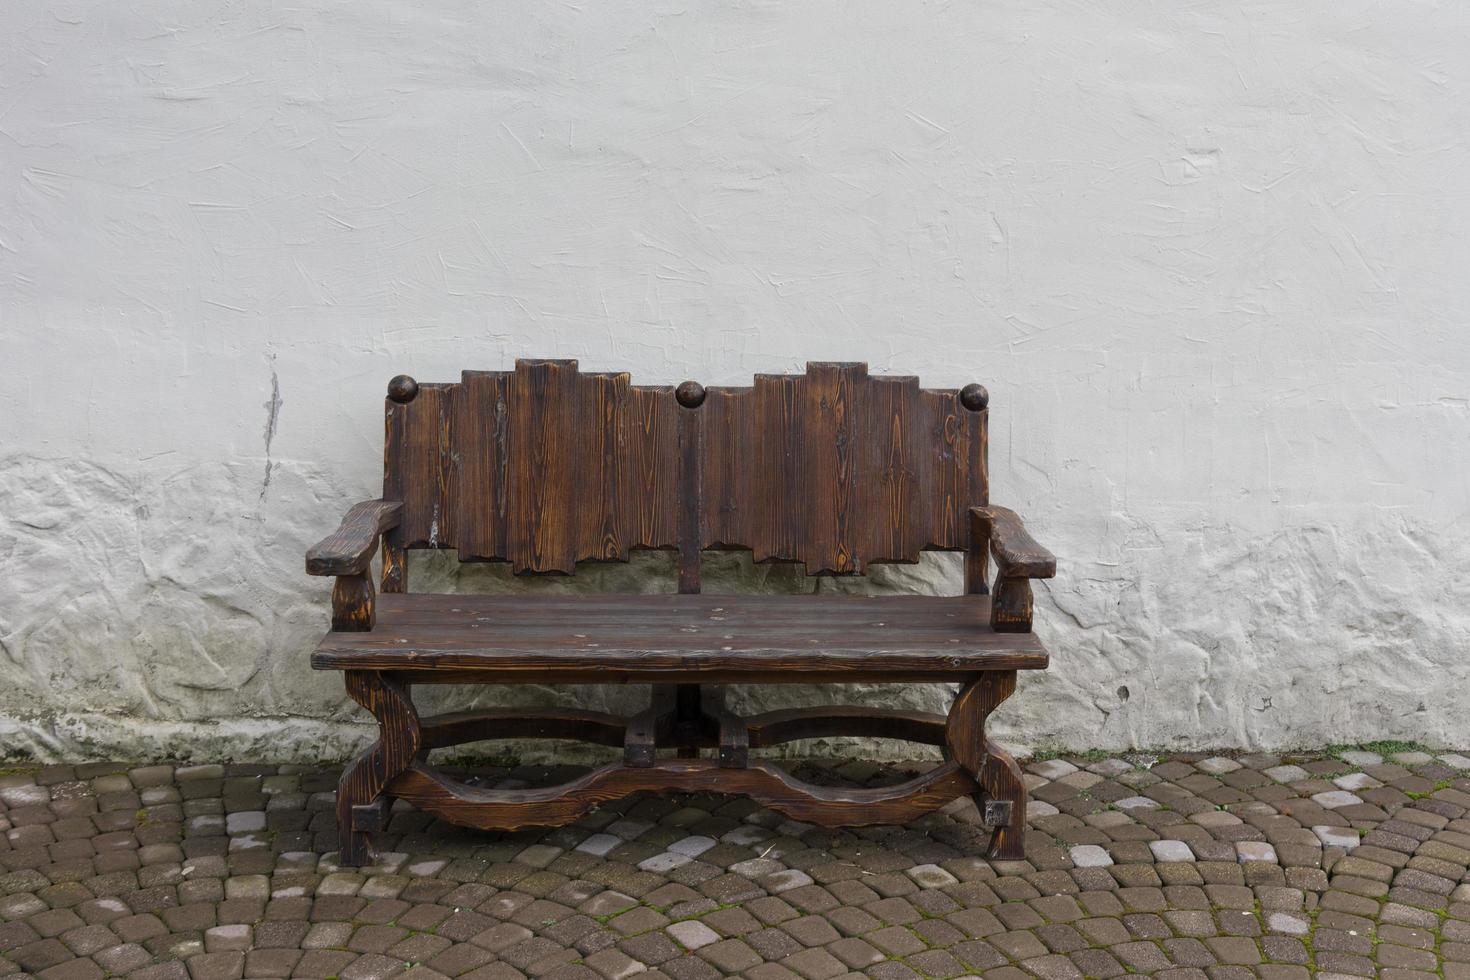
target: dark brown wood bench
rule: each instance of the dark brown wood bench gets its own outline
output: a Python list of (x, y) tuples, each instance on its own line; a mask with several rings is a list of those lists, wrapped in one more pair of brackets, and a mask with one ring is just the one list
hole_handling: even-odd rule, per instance
[[(458, 824), (497, 831), (569, 823), (598, 804), (641, 791), (741, 792), (794, 819), (832, 826), (904, 822), (967, 794), (975, 797), (992, 835), (990, 857), (1021, 858), (1027, 795), (1015, 760), (985, 737), (985, 718), (1015, 690), (1017, 670), (1045, 668), (1049, 655), (1032, 633), (1031, 579), (1053, 576), (1056, 560), (1027, 534), (1014, 512), (988, 504), (987, 391), (975, 383), (960, 391), (922, 389), (912, 377), (870, 377), (862, 364), (812, 363), (804, 376), (758, 375), (752, 387), (633, 387), (627, 374), (580, 374), (575, 361), (519, 361), (511, 372), (465, 372), (460, 383), (420, 385), (403, 375), (388, 384), (383, 498), (354, 505), (337, 530), (306, 553), (308, 573), (334, 577), (332, 627), (312, 656), (314, 668), (344, 670), (347, 691), (380, 722), (380, 738), (349, 765), (340, 782), (337, 810), (343, 864), (360, 865), (372, 859), (370, 833), (384, 827), (394, 798)], [(413, 594), (408, 591), (407, 550), (454, 549), (460, 561), (508, 561), (517, 574), (570, 574), (583, 561), (626, 561), (635, 549), (663, 549), (677, 555), (677, 594), (579, 597)], [(965, 596), (702, 595), (699, 557), (708, 549), (746, 549), (759, 561), (801, 562), (812, 575), (853, 575), (878, 562), (916, 562), (924, 549), (966, 552)], [(500, 737), (574, 739), (621, 748), (622, 759), (557, 788), (486, 790), (455, 781), (429, 764), (432, 749)], [(798, 739), (844, 735), (903, 739), (940, 747), (945, 761), (910, 782), (874, 790), (808, 786), (749, 751)], [(649, 709), (629, 718), (594, 711), (502, 709), (419, 717), (410, 694), (416, 684), (559, 683), (651, 684)], [(958, 681), (962, 686), (947, 716), (872, 707), (823, 707), (736, 717), (724, 705), (723, 684)], [(381, 599), (376, 595), (370, 562), (381, 546)]]

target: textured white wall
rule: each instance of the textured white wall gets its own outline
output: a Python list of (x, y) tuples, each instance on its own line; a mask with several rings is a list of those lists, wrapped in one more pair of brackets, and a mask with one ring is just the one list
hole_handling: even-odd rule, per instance
[[(1020, 508), (1063, 563), (1037, 604), (1055, 668), (1030, 678), (1001, 720), (1013, 742), (1075, 746), (1286, 746), (1398, 736), (1466, 746), (1470, 665), (1470, 3), (1438, 2), (1112, 4), (1075, 0), (930, 3), (647, 0), (546, 4), (17, 0), (0, 7), (0, 327), (5, 407), (0, 420), (0, 735), (12, 755), (337, 754), (364, 735), (334, 676), (311, 674), (305, 656), (325, 622), (327, 583), (301, 575), (301, 552), (351, 501), (377, 494), (383, 383), (400, 370), (431, 381), (533, 355), (579, 357), (586, 369), (629, 369), (640, 382), (746, 383), (753, 372), (798, 370), (805, 359), (852, 359), (949, 387), (980, 379), (991, 388), (995, 500)], [(957, 571), (941, 563), (918, 579), (957, 590)]]

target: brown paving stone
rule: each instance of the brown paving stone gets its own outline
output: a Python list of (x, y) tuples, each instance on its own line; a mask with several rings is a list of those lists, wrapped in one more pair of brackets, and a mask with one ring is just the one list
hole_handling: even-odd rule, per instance
[(1322, 971), (1368, 977), (1377, 975), (1376, 965), (1369, 959), (1354, 955), (1325, 951), (1317, 953), (1315, 960), (1317, 967)]
[[(783, 819), (748, 802), (710, 794), (617, 802), (571, 828), (497, 836), (452, 829), (411, 811), (396, 813), (383, 849), (409, 852), (392, 874), (317, 871), (317, 852), (333, 845), (332, 771), (249, 766), (124, 769), (114, 766), (51, 770), (44, 791), (7, 810), (10, 850), (0, 852), (0, 956), (30, 958), (33, 973), (89, 962), (111, 971), (178, 977), (198, 971), (368, 976), (413, 969), (417, 978), (474, 975), (511, 980), (519, 967), (539, 980), (625, 980), (619, 970), (649, 967), (647, 980), (705, 980), (725, 971), (763, 980), (844, 980), (850, 970), (890, 980), (960, 973), (1111, 976), (1130, 969), (1170, 976), (1301, 976), (1306, 967), (1396, 977), (1440, 970), (1450, 977), (1470, 958), (1470, 891), (1461, 887), (1470, 858), (1470, 780), (1429, 767), (1384, 766), (1369, 774), (1388, 785), (1359, 793), (1367, 803), (1328, 812), (1307, 798), (1349, 767), (1333, 759), (1290, 757), (1310, 778), (1282, 785), (1260, 772), (1283, 760), (1262, 756), (1220, 776), (1184, 757), (1112, 776), (1105, 768), (1037, 786), (1035, 800), (1055, 799), (1062, 813), (1032, 821), (1029, 861), (990, 863), (978, 857), (973, 807), (954, 807), (905, 828), (784, 832)], [(631, 865), (692, 834), (731, 838), (664, 876)], [(765, 896), (761, 881), (726, 869), (768, 853), (771, 867), (805, 870), (814, 883)], [(718, 939), (692, 954), (660, 945), (670, 918), (699, 917)], [(867, 763), (801, 770), (826, 785), (899, 778), (901, 768)], [(571, 849), (625, 816), (646, 822), (607, 858)], [(226, 820), (262, 825), (276, 833), (277, 849), (232, 850)], [(1354, 852), (1322, 847), (1311, 827), (1351, 822), (1364, 836)], [(1113, 866), (1074, 868), (1067, 848), (1082, 842), (1107, 847)], [(1156, 864), (1148, 840), (1186, 841), (1197, 861)], [(1276, 860), (1239, 862), (1234, 841), (1270, 841)], [(927, 888), (906, 872), (917, 865), (937, 865), (958, 880)], [(1169, 809), (1111, 810), (1106, 804), (1142, 793)], [(571, 768), (529, 766), (515, 772), (528, 781), (566, 778)], [(1457, 782), (1424, 800), (1405, 797), (1448, 777)], [(146, 963), (152, 955), (187, 955), (190, 966)], [(426, 861), (427, 874), (402, 872), (402, 865)], [(1285, 915), (1281, 931), (1265, 928), (1272, 914)], [(1311, 915), (1317, 932), (1295, 933)]]
[(1137, 941), (1115, 945), (1109, 951), (1131, 970), (1142, 972), (1152, 972), (1164, 969), (1170, 966), (1170, 962), (1159, 946), (1151, 942)]
[(471, 971), (495, 961), (495, 955), (481, 947), (465, 943), (459, 943), (451, 946), (427, 960), (426, 965), (435, 970), (449, 976), (457, 976)]
[(123, 975), (135, 970), (151, 962), (153, 956), (139, 944), (122, 944), (99, 951), (93, 955), (92, 959), (107, 972), (116, 975)]
[(765, 928), (749, 934), (742, 938), (767, 961), (779, 960), (803, 948), (800, 943), (779, 928)]
[(39, 980), (101, 980), (104, 974), (101, 968), (95, 963), (88, 959), (74, 959), (67, 962), (45, 969), (38, 974)]
[(189, 958), (187, 964), (192, 980), (232, 980), (243, 976), (245, 964), (245, 953), (238, 951), (230, 951), (215, 953), (207, 953)]
[(6, 954), (7, 958), (29, 972), (39, 972), (75, 958), (71, 951), (58, 940), (53, 937), (39, 940), (11, 950)]

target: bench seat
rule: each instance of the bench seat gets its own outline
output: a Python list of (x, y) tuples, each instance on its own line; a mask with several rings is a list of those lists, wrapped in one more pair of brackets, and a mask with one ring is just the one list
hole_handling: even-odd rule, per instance
[[(489, 671), (479, 681), (523, 682), (535, 675), (568, 682), (705, 682), (843, 680), (946, 680), (988, 670), (1045, 669), (1049, 655), (1033, 633), (998, 633), (990, 626), (990, 596), (912, 596), (655, 594), (582, 596), (389, 594), (379, 597), (376, 628), (369, 632), (328, 632), (311, 661), (314, 668), (449, 672), (458, 669)], [(418, 682), (435, 682), (432, 674)]]

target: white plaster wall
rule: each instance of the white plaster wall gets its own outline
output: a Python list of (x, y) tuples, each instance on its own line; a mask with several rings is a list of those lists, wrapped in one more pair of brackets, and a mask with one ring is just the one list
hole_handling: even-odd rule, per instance
[[(295, 757), (342, 754), (365, 734), (336, 677), (309, 672), (306, 654), (326, 621), (327, 582), (302, 576), (301, 553), (352, 500), (377, 495), (384, 381), (401, 370), (432, 381), (528, 355), (577, 356), (587, 369), (629, 369), (640, 382), (746, 383), (753, 372), (798, 370), (805, 359), (861, 359), (939, 387), (981, 380), (992, 390), (994, 497), (1021, 510), (1061, 559), (1060, 577), (1038, 594), (1039, 627), (1056, 656), (1000, 717), (1005, 736), (1022, 746), (1279, 747), (1391, 737), (1467, 746), (1470, 679), (1470, 5), (1457, 0), (1147, 3), (1023, 0), (942, 3), (616, 0), (551, 4), (12, 0), (0, 7), (0, 725), (6, 754), (63, 757), (175, 754)], [(944, 562), (916, 574), (925, 587), (958, 590), (958, 570)], [(940, 689), (908, 695), (941, 706)]]

